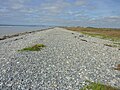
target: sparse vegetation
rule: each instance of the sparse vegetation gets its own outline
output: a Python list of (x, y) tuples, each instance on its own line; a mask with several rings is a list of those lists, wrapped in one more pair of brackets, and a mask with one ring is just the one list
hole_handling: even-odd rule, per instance
[[(98, 83), (90, 82), (89, 80), (89, 85), (84, 86), (81, 90), (120, 90), (116, 88), (111, 86), (105, 85)], [(88, 81), (87, 80), (87, 82), (88, 82)]]
[(120, 42), (115, 42), (117, 43), (113, 43), (119, 45), (120, 45)]
[(94, 28), (86, 27), (88, 28), (76, 27), (67, 27), (66, 29), (74, 31), (77, 31), (90, 36), (94, 37), (98, 37), (104, 39), (108, 39), (114, 41), (119, 41), (120, 39), (120, 30), (116, 29), (106, 28)]
[(47, 47), (45, 45), (41, 44), (37, 44), (31, 47), (24, 48), (20, 50), (17, 51), (40, 51), (43, 47)]

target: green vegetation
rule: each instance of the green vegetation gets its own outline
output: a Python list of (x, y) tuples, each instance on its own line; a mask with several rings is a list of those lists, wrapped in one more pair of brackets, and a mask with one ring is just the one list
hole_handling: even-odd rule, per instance
[(119, 45), (120, 45), (120, 42), (115, 42), (117, 43), (113, 43)]
[(37, 44), (31, 47), (24, 48), (20, 50), (17, 51), (40, 51), (43, 47), (47, 47), (45, 45), (41, 44)]
[(120, 90), (114, 87), (109, 86), (98, 83), (93, 83), (95, 82), (86, 81), (90, 83), (89, 85), (83, 87), (81, 90)]

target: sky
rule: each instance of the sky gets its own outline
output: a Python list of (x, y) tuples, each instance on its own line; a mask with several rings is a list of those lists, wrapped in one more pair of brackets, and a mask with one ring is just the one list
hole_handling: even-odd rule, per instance
[(98, 27), (107, 27), (120, 28), (120, 0), (0, 0), (0, 24), (15, 24), (24, 25), (22, 24), (29, 25), (48, 25), (65, 26), (83, 26)]

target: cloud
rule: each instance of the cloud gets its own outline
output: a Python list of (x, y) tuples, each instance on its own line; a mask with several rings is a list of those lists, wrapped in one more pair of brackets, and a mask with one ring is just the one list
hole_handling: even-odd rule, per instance
[(2, 6), (4, 9), (4, 7), (8, 9), (9, 10), (16, 10), (21, 9), (26, 7), (25, 3), (31, 1), (29, 0), (4, 0), (6, 1), (2, 1), (1, 5), (0, 3), (2, 9)]
[(18, 9), (23, 7), (23, 4), (18, 0), (14, 1), (16, 0), (7, 0), (7, 2), (5, 2), (5, 6), (9, 9)]
[(76, 6), (80, 6), (85, 5), (87, 4), (86, 0), (77, 0), (75, 3)]
[(3, 13), (8, 12), (8, 9), (5, 7), (1, 8), (0, 9), (0, 13)]
[(59, 1), (57, 1), (46, 3), (41, 4), (40, 9), (43, 10), (47, 11), (49, 13), (53, 13), (54, 14), (62, 12), (64, 9), (71, 6), (70, 3), (65, 2), (61, 0)]
[(92, 25), (90, 26), (102, 27), (115, 28), (120, 28), (120, 16), (107, 16), (103, 17), (91, 18), (88, 20), (89, 26)]
[(24, 7), (23, 4), (16, 3), (12, 5), (11, 8), (15, 10), (20, 9)]
[(96, 21), (103, 22), (111, 23), (116, 22), (120, 22), (120, 16), (107, 16), (105, 17), (94, 18), (89, 21), (98, 22)]
[[(114, 23), (114, 25), (117, 24), (120, 26), (120, 14), (119, 9), (108, 7), (109, 5), (103, 1), (98, 0), (92, 1), (94, 0), (0, 0), (0, 20), (2, 20), (8, 22), (11, 20), (24, 22), (29, 23), (48, 23), (49, 21), (49, 24), (71, 25), (96, 25), (100, 24), (102, 25), (106, 24), (110, 24), (110, 25)], [(114, 11), (114, 13), (110, 13), (113, 11)]]
[[(85, 4), (84, 0), (77, 0), (72, 3), (68, 2), (70, 1), (60, 0), (46, 0), (43, 2), (39, 1), (40, 4), (35, 6), (31, 6), (27, 3), (32, 2), (32, 0), (6, 0), (6, 3), (5, 0), (3, 3), (2, 1), (3, 5), (3, 6), (0, 7), (0, 12), (10, 11), (11, 12), (18, 13), (22, 14), (20, 13), (26, 13), (24, 14), (29, 13), (27, 14), (32, 13), (36, 14), (40, 12), (43, 13), (45, 13), (49, 15), (54, 15), (63, 13), (64, 15), (65, 13), (66, 12), (71, 13), (67, 11), (70, 11), (70, 8), (73, 8), (77, 6), (81, 6), (81, 5)], [(0, 4), (1, 6), (2, 4)]]
[(52, 13), (55, 14), (57, 13), (57, 14), (67, 12), (71, 14), (72, 14), (72, 11), (69, 10), (76, 7), (79, 7), (86, 4), (85, 0), (75, 0), (74, 2), (70, 3), (69, 1), (61, 0), (51, 0), (51, 2), (46, 3), (42, 3), (40, 7), (38, 7), (42, 9), (40, 10), (44, 10), (48, 12), (48, 13)]

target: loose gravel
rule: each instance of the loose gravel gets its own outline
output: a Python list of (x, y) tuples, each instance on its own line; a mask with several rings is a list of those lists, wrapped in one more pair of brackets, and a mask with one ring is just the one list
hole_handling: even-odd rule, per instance
[[(79, 90), (85, 85), (85, 81), (88, 80), (105, 84), (113, 86), (118, 87), (120, 86), (120, 71), (114, 70), (114, 68), (118, 65), (116, 64), (120, 64), (120, 52), (117, 48), (109, 47), (108, 47), (103, 44), (107, 43), (111, 43), (112, 42), (106, 40), (100, 39), (93, 37), (89, 37), (81, 34), (77, 32), (69, 31), (62, 28), (55, 28), (53, 29), (46, 30), (44, 31), (36, 32), (28, 34), (21, 36), (15, 37), (0, 41), (0, 90)], [(47, 46), (40, 51), (33, 51), (18, 52), (18, 50), (20, 50), (26, 47), (31, 46), (37, 44), (43, 44)]]

